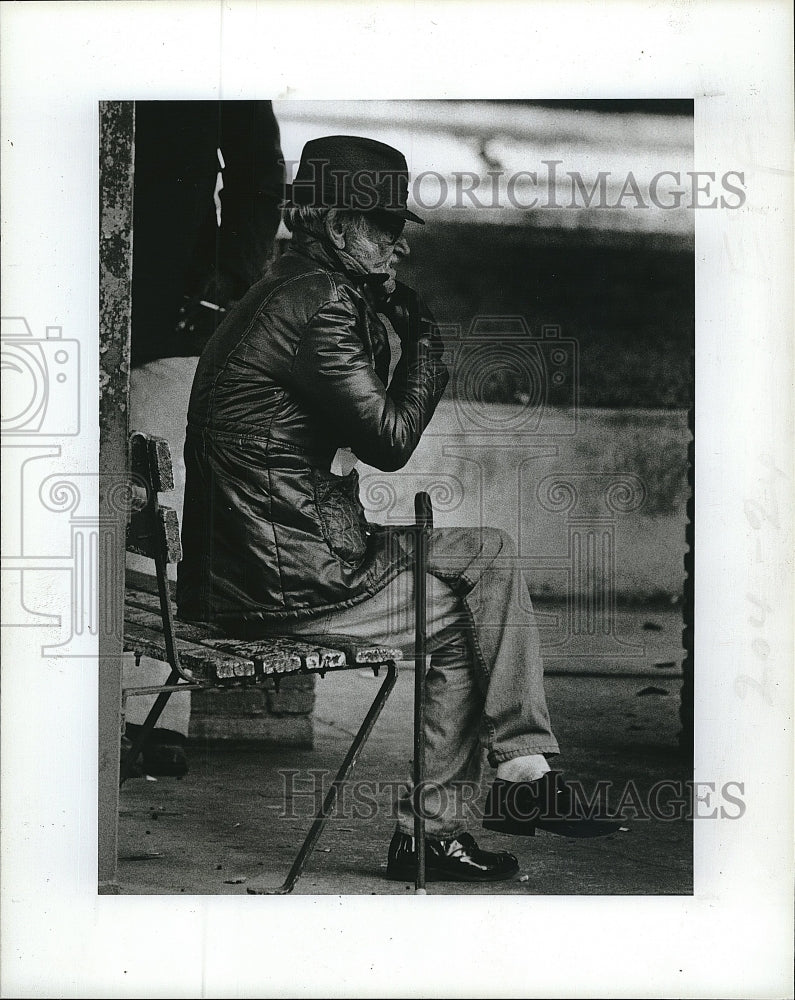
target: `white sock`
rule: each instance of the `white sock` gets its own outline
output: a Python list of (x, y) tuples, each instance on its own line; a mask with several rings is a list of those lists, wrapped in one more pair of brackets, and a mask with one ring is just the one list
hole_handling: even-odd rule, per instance
[(496, 778), (510, 782), (533, 781), (538, 779), (551, 770), (544, 756), (540, 754), (516, 757), (500, 763), (497, 768)]

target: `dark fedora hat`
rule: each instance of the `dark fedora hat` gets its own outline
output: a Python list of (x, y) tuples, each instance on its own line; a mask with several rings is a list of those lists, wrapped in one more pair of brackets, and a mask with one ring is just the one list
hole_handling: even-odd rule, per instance
[(304, 145), (294, 183), (286, 185), (286, 207), (336, 208), (367, 212), (385, 212), (403, 219), (423, 224), (423, 220), (408, 209), (408, 171), (406, 159), (400, 151), (382, 142), (360, 136), (332, 135), (311, 140)]

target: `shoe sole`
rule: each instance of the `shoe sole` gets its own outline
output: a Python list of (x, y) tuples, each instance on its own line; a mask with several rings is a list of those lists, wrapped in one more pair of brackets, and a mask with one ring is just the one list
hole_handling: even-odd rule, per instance
[(591, 828), (590, 832), (583, 832), (582, 828), (578, 831), (576, 825), (566, 829), (553, 829), (535, 821), (524, 823), (507, 819), (505, 820), (483, 820), (482, 825), (485, 829), (516, 836), (535, 836), (537, 830), (542, 830), (548, 833), (573, 839), (593, 839), (611, 835), (619, 831), (619, 824), (609, 824), (611, 828), (597, 831)]
[(486, 829), (506, 834), (526, 836), (531, 837), (535, 835), (536, 829), (535, 821), (528, 821), (524, 822), (507, 819), (501, 820), (482, 820), (482, 827)]

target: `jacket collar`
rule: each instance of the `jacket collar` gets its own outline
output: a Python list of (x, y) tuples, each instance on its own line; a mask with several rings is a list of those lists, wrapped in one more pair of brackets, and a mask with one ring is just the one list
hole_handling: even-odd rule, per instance
[(343, 257), (327, 237), (301, 230), (293, 233), (290, 247), (293, 251), (311, 259), (325, 268), (342, 273), (348, 280), (368, 297), (374, 306), (383, 296), (382, 286), (389, 275), (367, 273), (348, 257)]
[(384, 296), (383, 285), (386, 275), (371, 275), (361, 271), (353, 271), (329, 240), (301, 231), (297, 241), (294, 233), (290, 248), (295, 252), (330, 270), (342, 273), (360, 293), (375, 321), (366, 327), (366, 341), (375, 370), (382, 382), (386, 385), (389, 371), (390, 353), (388, 333), (376, 313), (384, 310)]

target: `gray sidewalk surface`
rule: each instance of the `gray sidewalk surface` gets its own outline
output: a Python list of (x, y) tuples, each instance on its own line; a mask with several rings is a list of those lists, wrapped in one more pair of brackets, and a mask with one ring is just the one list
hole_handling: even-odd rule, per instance
[[(620, 613), (616, 630), (624, 641), (646, 644), (645, 654), (634, 658), (547, 658), (547, 699), (563, 753), (552, 764), (591, 791), (598, 780), (609, 781), (611, 805), (625, 804), (623, 830), (599, 840), (574, 840), (540, 832), (532, 839), (483, 831), (478, 818), (492, 773), (486, 765), (469, 828), (482, 847), (511, 850), (520, 860), (520, 872), (512, 881), (487, 885), (430, 883), (430, 894), (688, 894), (692, 892), (692, 823), (687, 819), (648, 818), (650, 793), (657, 783), (667, 781), (659, 800), (663, 807), (672, 804), (677, 787), (685, 791), (693, 768), (679, 750), (680, 616), (676, 610), (633, 610)], [(328, 675), (317, 683), (314, 749), (245, 745), (230, 747), (192, 745), (189, 749), (190, 772), (183, 778), (131, 779), (121, 790), (119, 875), (123, 893), (236, 894), (279, 885), (311, 821), (315, 791), (328, 786), (379, 683), (369, 669)], [(414, 887), (384, 878), (387, 848), (394, 826), (394, 788), (411, 774), (413, 673), (410, 664), (401, 664), (398, 682), (355, 769), (352, 788), (326, 830), (295, 892), (307, 894), (409, 894)], [(539, 607), (539, 612), (562, 613), (562, 609)]]

